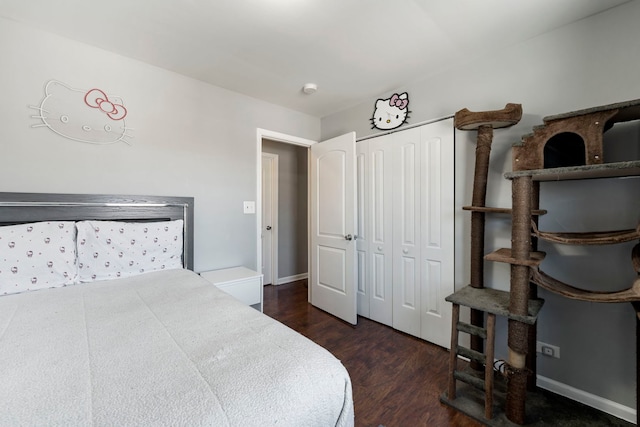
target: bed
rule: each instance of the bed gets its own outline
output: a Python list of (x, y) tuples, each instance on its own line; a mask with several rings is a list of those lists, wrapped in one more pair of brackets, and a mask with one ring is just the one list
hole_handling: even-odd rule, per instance
[[(0, 193), (0, 408), (0, 425), (83, 425), (335, 426), (354, 425), (351, 381), (343, 365), (325, 349), (278, 322), (227, 295), (193, 272), (193, 198), (184, 198)], [(123, 245), (138, 246), (143, 239), (153, 242), (153, 228), (173, 236), (165, 240), (181, 247), (180, 256), (169, 259), (172, 248), (160, 238), (160, 249), (154, 253), (153, 243), (142, 248), (149, 260), (132, 263), (131, 272), (125, 271), (127, 255), (115, 240), (121, 235)], [(23, 271), (39, 254), (55, 243), (56, 257), (62, 250), (55, 233), (75, 229), (75, 251), (65, 242), (66, 261), (53, 259), (41, 274)], [(21, 247), (26, 256), (13, 274), (7, 252)], [(42, 236), (50, 241), (45, 249), (26, 249), (21, 239), (28, 234), (30, 238), (43, 227), (45, 231), (29, 244), (44, 247)], [(49, 274), (66, 262), (58, 276), (70, 282), (50, 288)], [(94, 233), (102, 241), (109, 240), (109, 248), (96, 249), (90, 241)], [(20, 273), (32, 278), (14, 288), (14, 280)], [(74, 261), (76, 270), (86, 270), (69, 278)], [(147, 268), (152, 257), (156, 268)], [(103, 257), (113, 249), (108, 262)], [(121, 259), (122, 266), (113, 267)]]

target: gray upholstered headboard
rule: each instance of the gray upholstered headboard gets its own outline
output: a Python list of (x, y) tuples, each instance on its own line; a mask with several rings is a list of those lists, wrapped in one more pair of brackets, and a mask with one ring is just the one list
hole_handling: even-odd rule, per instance
[(193, 270), (194, 201), (193, 197), (178, 197), (123, 195), (65, 194), (41, 193), (20, 193), (0, 192), (0, 225), (5, 225), (44, 221), (62, 221), (97, 220), (126, 221), (136, 222), (172, 220), (180, 219), (184, 221), (183, 263), (186, 268)]

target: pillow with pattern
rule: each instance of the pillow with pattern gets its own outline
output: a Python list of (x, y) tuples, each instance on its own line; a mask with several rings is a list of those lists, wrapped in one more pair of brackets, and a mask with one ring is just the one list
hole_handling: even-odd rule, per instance
[(31, 290), (69, 285), (75, 283), (77, 277), (76, 254), (76, 232), (75, 223), (70, 221), (52, 221), (6, 226), (0, 227), (0, 295), (17, 293)]
[(78, 234), (77, 238), (78, 268), (79, 281), (86, 282), (132, 276), (156, 270), (183, 268), (182, 260), (183, 244), (183, 220), (138, 223), (114, 221), (81, 221), (76, 223)]

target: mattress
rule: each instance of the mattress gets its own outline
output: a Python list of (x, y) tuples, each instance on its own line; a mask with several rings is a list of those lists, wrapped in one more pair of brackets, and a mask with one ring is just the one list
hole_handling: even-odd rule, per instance
[(0, 425), (106, 425), (273, 426), (351, 426), (354, 422), (351, 382), (345, 367), (328, 351), (273, 319), (239, 302), (189, 270), (171, 270), (144, 274), (134, 277), (36, 291), (0, 297)]

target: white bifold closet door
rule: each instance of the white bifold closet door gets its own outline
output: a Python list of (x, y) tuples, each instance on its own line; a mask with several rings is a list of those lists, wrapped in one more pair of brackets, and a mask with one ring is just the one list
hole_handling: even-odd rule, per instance
[(421, 152), (421, 128), (414, 128), (393, 135), (395, 140), (393, 144), (395, 152), (393, 166), (393, 280), (393, 327), (414, 336), (421, 336), (420, 330), (421, 326), (420, 318), (421, 286), (420, 264), (421, 258), (421, 221), (420, 206), (421, 184), (420, 180)]
[(358, 298), (358, 314), (392, 327), (393, 318), (392, 257), (393, 244), (392, 199), (392, 172), (393, 152), (392, 135), (386, 135), (357, 144), (358, 192)]
[(362, 141), (357, 144), (358, 189), (358, 314), (445, 347), (450, 347), (451, 306), (443, 299), (454, 291), (454, 131), (452, 118)]
[(357, 306), (357, 314), (370, 319), (370, 306), (368, 284), (370, 280), (368, 267), (369, 223), (369, 191), (368, 172), (369, 168), (366, 164), (369, 158), (368, 151), (368, 143), (356, 143), (356, 196), (357, 200), (356, 205), (356, 256), (357, 278), (356, 290)]

